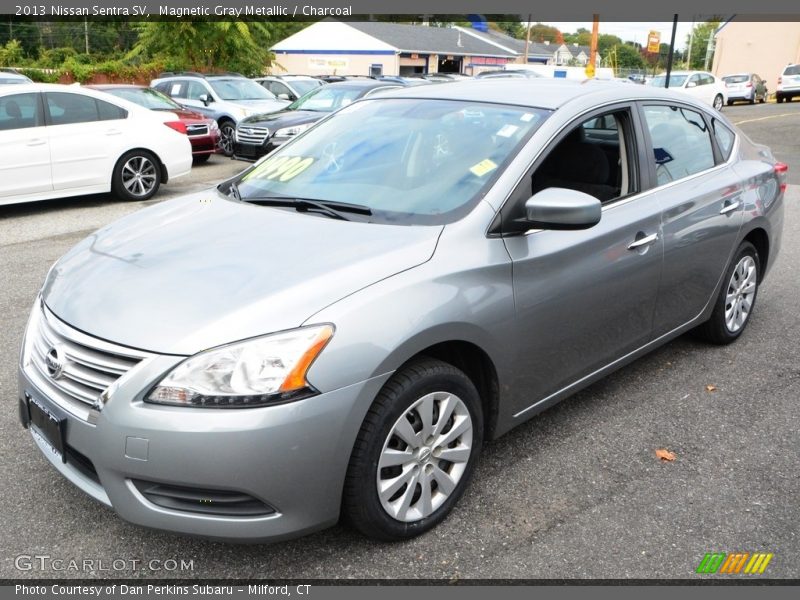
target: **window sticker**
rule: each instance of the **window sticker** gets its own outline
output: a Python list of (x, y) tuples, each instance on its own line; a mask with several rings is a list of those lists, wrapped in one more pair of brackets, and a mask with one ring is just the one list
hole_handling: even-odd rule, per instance
[(243, 180), (248, 180), (254, 178), (261, 178), (283, 182), (289, 181), (304, 171), (314, 162), (314, 158), (310, 157), (288, 156), (283, 156), (269, 159), (259, 165), (252, 171), (245, 176)]
[(469, 169), (473, 174), (479, 177), (482, 177), (491, 171), (497, 168), (497, 164), (490, 159), (486, 159), (476, 164)]
[(502, 127), (496, 134), (497, 136), (509, 138), (513, 135), (518, 131), (519, 127), (514, 125), (508, 124)]

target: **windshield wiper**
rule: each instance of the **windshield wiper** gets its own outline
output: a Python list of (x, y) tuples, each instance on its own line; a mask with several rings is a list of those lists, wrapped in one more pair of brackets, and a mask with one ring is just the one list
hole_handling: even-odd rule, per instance
[(321, 212), (332, 218), (349, 221), (350, 219), (343, 214), (343, 212), (365, 215), (372, 215), (372, 211), (369, 207), (362, 205), (331, 201), (323, 201), (311, 199), (273, 196), (256, 196), (242, 199), (242, 201), (257, 204), (293, 207), (299, 212), (304, 212), (310, 210), (316, 210)]
[(242, 200), (241, 195), (239, 191), (238, 186), (236, 182), (232, 182), (229, 186), (229, 194), (233, 196), (235, 199), (240, 201)]

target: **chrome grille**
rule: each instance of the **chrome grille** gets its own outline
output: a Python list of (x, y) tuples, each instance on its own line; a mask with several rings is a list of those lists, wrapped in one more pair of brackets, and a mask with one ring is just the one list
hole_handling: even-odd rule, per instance
[(201, 136), (208, 135), (209, 129), (208, 125), (200, 124), (195, 124), (191, 125), (187, 125), (187, 135), (191, 137), (194, 136)]
[[(62, 322), (42, 304), (31, 320), (26, 336), (25, 372), (39, 389), (51, 400), (77, 417), (88, 420), (89, 412), (95, 405), (101, 394), (143, 360), (153, 355), (144, 352), (120, 346), (94, 338), (72, 328)], [(54, 375), (48, 365), (47, 357), (49, 353), (58, 355), (62, 368)]]
[(267, 128), (243, 126), (244, 127), (237, 127), (236, 132), (236, 142), (258, 145), (263, 143), (269, 135), (269, 131)]

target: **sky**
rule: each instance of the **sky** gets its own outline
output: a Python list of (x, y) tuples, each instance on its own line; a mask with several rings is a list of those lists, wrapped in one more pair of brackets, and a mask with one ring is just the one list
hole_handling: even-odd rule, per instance
[[(600, 20), (598, 33), (616, 35), (624, 41), (634, 41), (646, 46), (649, 31), (653, 30), (661, 32), (661, 43), (669, 43), (672, 29), (672, 22), (604, 22)], [(549, 22), (548, 25), (554, 26), (564, 33), (572, 33), (582, 27), (590, 31), (592, 30), (592, 22)], [(686, 39), (692, 28), (692, 23), (678, 21), (676, 36), (676, 48), (682, 50), (686, 45)]]

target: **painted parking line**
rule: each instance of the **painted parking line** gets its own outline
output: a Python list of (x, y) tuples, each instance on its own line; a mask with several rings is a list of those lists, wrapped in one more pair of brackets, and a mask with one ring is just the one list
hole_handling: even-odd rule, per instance
[(757, 118), (744, 120), (740, 121), (735, 121), (734, 124), (737, 125), (753, 122), (784, 117), (789, 116), (796, 116), (800, 115), (800, 112), (796, 112), (792, 113), (782, 113), (782, 114), (766, 116)]

